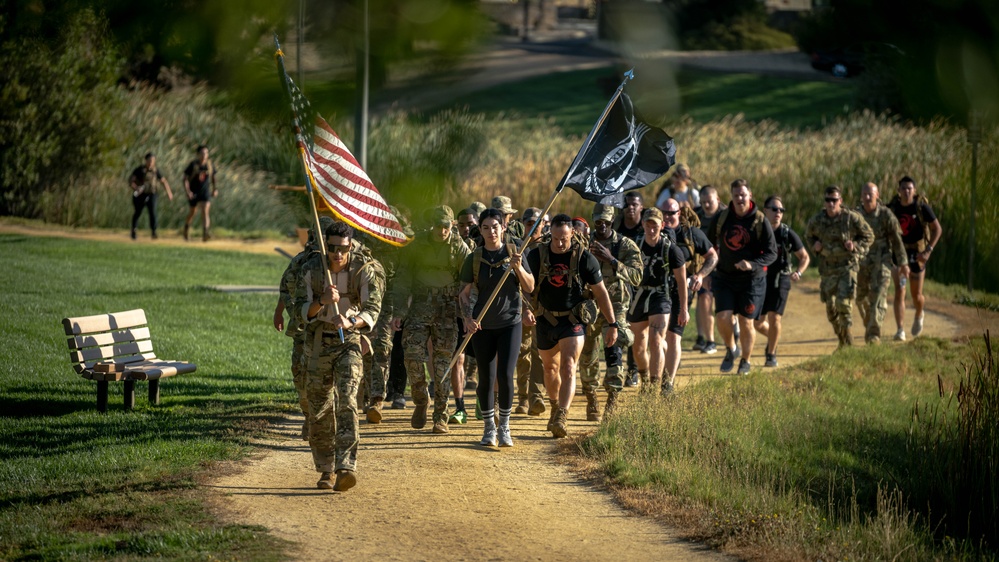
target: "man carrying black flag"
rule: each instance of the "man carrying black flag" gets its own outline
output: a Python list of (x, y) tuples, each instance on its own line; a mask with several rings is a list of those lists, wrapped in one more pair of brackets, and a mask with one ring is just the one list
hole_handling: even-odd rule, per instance
[(674, 164), (676, 150), (672, 138), (660, 128), (648, 124), (635, 117), (633, 105), (628, 95), (622, 92), (612, 107), (606, 119), (599, 129), (576, 167), (569, 174), (564, 183), (585, 199), (620, 208), (624, 206), (624, 191), (642, 188), (661, 176)]

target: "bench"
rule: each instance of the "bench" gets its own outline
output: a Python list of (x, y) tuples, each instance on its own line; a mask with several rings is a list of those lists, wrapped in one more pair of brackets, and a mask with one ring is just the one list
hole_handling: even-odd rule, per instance
[(73, 318), (66, 318), (62, 320), (70, 351), (71, 361), (76, 372), (83, 377), (97, 382), (97, 410), (102, 413), (107, 411), (109, 381), (124, 381), (124, 409), (131, 410), (134, 406), (134, 395), (135, 381), (148, 381), (148, 395), (150, 404), (159, 404), (159, 380), (166, 377), (193, 372), (198, 368), (192, 363), (157, 359), (154, 352), (144, 310), (137, 309), (128, 311)]

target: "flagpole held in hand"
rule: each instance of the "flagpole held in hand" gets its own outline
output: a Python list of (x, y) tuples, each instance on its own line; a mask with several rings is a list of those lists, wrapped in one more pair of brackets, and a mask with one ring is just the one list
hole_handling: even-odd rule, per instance
[[(632, 69), (624, 73), (624, 78), (588, 135), (569, 169), (560, 181), (540, 215), (542, 217), (548, 214), (557, 197), (565, 187), (567, 178), (571, 177), (579, 163), (590, 147), (594, 137), (602, 126), (615, 103), (622, 93), (626, 83), (634, 78), (634, 70)], [(504, 271), (502, 276), (480, 311), (476, 321), (479, 325), (512, 271), (512, 267), (508, 266)], [(448, 367), (443, 376), (445, 381), (474, 334), (468, 332), (452, 357)], [(525, 235), (517, 252), (520, 255), (529, 242), (536, 228), (540, 225), (541, 221), (537, 220)]]
[[(319, 244), (326, 279), (328, 286), (334, 287), (329, 265), (325, 236), (321, 229), (318, 212), (315, 200), (315, 180), (308, 166), (305, 155), (305, 147), (301, 137), (302, 133), (300, 129), (296, 131), (299, 156), (306, 176), (306, 191), (309, 199), (315, 231), (315, 237)], [(281, 77), (286, 76), (283, 60), (283, 54), (276, 34), (274, 40), (276, 49), (275, 56)], [(341, 343), (345, 341), (343, 327), (337, 327)], [(292, 96), (287, 80), (282, 80), (290, 100)], [(333, 302), (335, 315), (340, 316), (338, 303)]]

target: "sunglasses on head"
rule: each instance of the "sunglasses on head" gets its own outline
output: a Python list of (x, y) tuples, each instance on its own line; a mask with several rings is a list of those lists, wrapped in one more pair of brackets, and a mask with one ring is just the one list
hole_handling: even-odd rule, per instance
[(781, 214), (785, 213), (785, 208), (781, 207), (773, 206), (771, 206), (766, 208), (777, 213), (781, 213)]
[(825, 200), (826, 203), (834, 203), (841, 200), (839, 199), (841, 198), (833, 197), (826, 197)]

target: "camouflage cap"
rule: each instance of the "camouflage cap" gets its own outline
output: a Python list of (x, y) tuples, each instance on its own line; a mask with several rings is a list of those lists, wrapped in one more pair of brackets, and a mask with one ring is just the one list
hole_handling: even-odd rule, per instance
[(645, 210), (642, 217), (643, 222), (650, 221), (657, 221), (660, 225), (664, 223), (664, 218), (661, 210), (657, 208), (653, 207)]
[(487, 207), (485, 204), (479, 201), (475, 201), (470, 204), (468, 208), (478, 217)]
[(439, 205), (429, 210), (429, 221), (432, 226), (446, 226), (450, 227), (454, 222), (454, 214), (452, 209), (446, 205)]
[(530, 207), (525, 209), (521, 220), (523, 223), (536, 222), (542, 215), (542, 209), (535, 207)]
[(603, 220), (609, 222), (613, 222), (615, 214), (615, 207), (598, 203), (594, 207), (592, 215), (592, 220), (595, 222), (599, 220)]
[(505, 196), (495, 196), (492, 200), (492, 207), (498, 209), (505, 214), (516, 214), (518, 211), (512, 207), (512, 202), (510, 198)]

